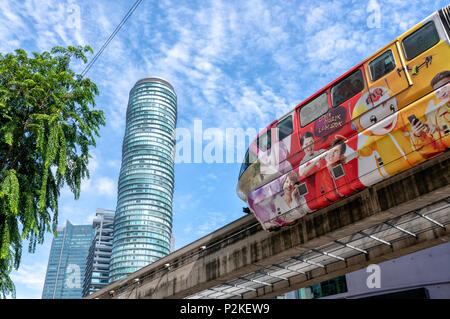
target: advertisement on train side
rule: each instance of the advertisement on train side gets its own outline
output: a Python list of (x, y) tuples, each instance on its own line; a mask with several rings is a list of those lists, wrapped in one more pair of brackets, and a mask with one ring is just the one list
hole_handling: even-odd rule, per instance
[[(240, 176), (238, 190), (240, 197), (246, 199), (250, 208), (265, 229), (269, 230), (292, 224), (302, 217), (387, 178), (395, 175), (442, 153), (450, 147), (450, 46), (440, 39), (432, 21), (416, 27), (392, 43), (298, 106), (284, 117), (268, 126), (249, 147), (247, 167)], [(416, 43), (421, 36), (430, 37), (428, 43)]]

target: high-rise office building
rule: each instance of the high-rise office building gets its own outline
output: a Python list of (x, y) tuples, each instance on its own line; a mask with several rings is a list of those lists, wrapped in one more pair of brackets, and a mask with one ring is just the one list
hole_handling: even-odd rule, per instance
[(122, 147), (122, 162), (118, 185), (118, 198), (114, 223), (114, 236), (112, 254), (110, 265), (110, 281), (112, 282), (133, 272), (161, 258), (170, 253), (170, 248), (172, 228), (172, 203), (174, 180), (175, 130), (177, 118), (177, 99), (174, 89), (170, 83), (158, 77), (148, 77), (138, 81), (130, 91), (126, 119), (126, 129)]
[(109, 265), (111, 256), (113, 237), (113, 231), (114, 211), (102, 209), (101, 208), (96, 210), (96, 216), (93, 221), (92, 227), (95, 231), (94, 238), (90, 247), (87, 259), (83, 287), (83, 297), (89, 295), (109, 284)]
[(65, 227), (57, 229), (57, 236), (53, 238), (42, 296), (42, 299), (77, 299), (82, 298), (82, 294), (87, 255), (92, 241), (94, 232), (91, 225), (74, 225), (67, 221)]

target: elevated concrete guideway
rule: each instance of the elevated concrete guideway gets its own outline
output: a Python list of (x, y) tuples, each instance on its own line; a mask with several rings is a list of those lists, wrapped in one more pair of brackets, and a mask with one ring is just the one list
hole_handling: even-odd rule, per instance
[(127, 299), (142, 298), (268, 298), (317, 283), (378, 263), (449, 241), (450, 205), (450, 151), (403, 173), (381, 182), (363, 191), (319, 211), (307, 215), (295, 225), (276, 232), (265, 232), (251, 215), (245, 216), (190, 244), (126, 277), (111, 284), (85, 298), (123, 298)]

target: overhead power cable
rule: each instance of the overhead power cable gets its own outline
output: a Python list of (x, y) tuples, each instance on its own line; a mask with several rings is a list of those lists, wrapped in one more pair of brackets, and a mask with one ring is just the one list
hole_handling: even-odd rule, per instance
[(100, 49), (94, 56), (91, 61), (87, 64), (84, 70), (82, 71), (81, 76), (84, 77), (106, 48), (120, 30), (122, 27), (137, 8), (143, 0), (137, 0), (129, 10), (120, 23), (106, 41)]

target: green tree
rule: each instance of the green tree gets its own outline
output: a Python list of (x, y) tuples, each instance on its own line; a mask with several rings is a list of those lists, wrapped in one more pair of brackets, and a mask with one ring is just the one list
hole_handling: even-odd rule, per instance
[(35, 252), (36, 243), (42, 244), (46, 231), (55, 233), (58, 222), (58, 198), (62, 187), (67, 184), (77, 200), (79, 198), (81, 179), (90, 177), (87, 167), (90, 158), (89, 147), (95, 145), (95, 137), (99, 137), (99, 128), (106, 124), (102, 110), (94, 110), (95, 104), (94, 96), (98, 94), (98, 87), (88, 78), (84, 78), (69, 68), (71, 60), (81, 60), (87, 64), (85, 53), (93, 51), (90, 47), (70, 47), (54, 47), (50, 52), (34, 53), (29, 57), (25, 51), (20, 49), (4, 55), (0, 54), (0, 295), (4, 298), (10, 294), (15, 298), (15, 287), (9, 275), (13, 268), (18, 269), (20, 263), (23, 239), (29, 239), (29, 252)]

